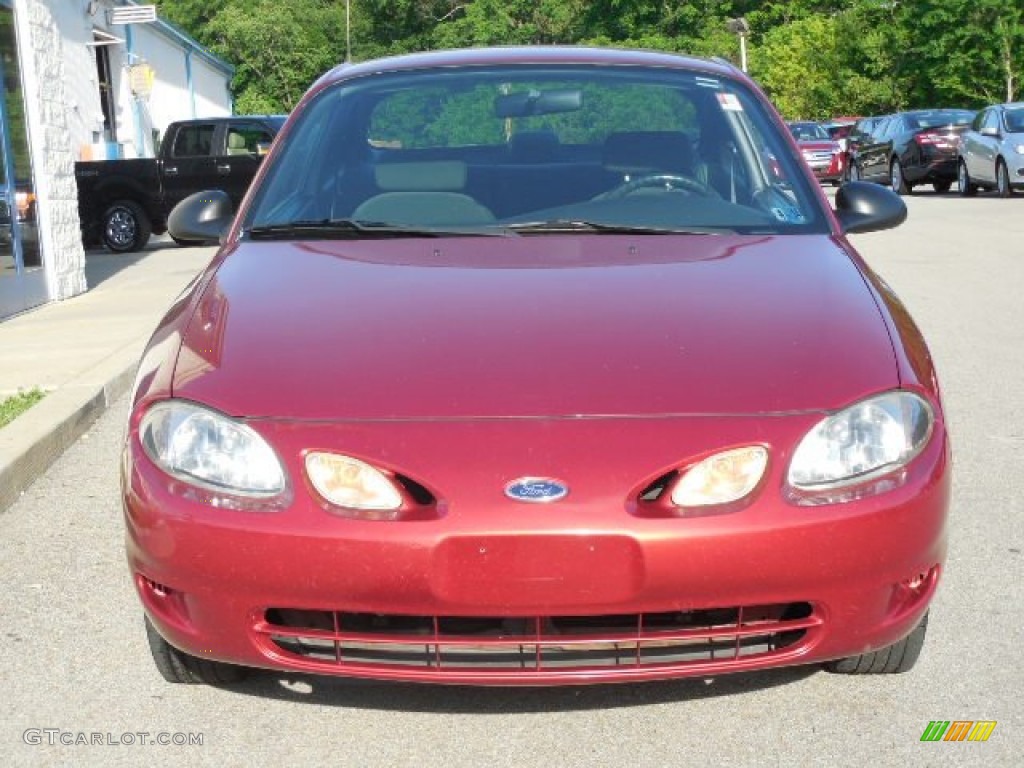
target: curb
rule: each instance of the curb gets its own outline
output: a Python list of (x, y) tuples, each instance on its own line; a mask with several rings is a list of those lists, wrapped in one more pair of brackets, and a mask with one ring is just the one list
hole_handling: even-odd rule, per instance
[(73, 383), (49, 392), (42, 401), (33, 406), (0, 431), (0, 513), (5, 512), (60, 455), (85, 433), (98, 418), (131, 387), (138, 361), (137, 355), (133, 350), (129, 363), (115, 358), (103, 366), (106, 370), (98, 377), (103, 383)]

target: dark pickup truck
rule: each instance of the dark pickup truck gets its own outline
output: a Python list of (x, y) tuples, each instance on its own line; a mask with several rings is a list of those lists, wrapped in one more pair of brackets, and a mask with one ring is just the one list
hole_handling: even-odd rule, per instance
[(161, 234), (166, 231), (167, 216), (175, 204), (194, 192), (214, 188), (226, 191), (237, 208), (257, 170), (263, 153), (283, 125), (285, 115), (240, 116), (182, 121), (170, 124), (166, 130), (156, 158), (77, 162), (75, 168), (83, 242), (88, 246), (101, 243), (114, 252), (135, 252), (145, 245), (152, 233)]

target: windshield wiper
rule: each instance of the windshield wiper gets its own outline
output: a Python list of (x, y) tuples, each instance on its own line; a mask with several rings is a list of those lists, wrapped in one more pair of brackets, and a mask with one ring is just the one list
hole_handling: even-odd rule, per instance
[(452, 227), (448, 228), (416, 227), (385, 222), (360, 220), (347, 218), (336, 219), (298, 220), (287, 222), (252, 226), (247, 230), (248, 234), (255, 239), (272, 239), (337, 237), (358, 238), (371, 237), (390, 238), (415, 237), (491, 236), (495, 233), (489, 229)]
[(520, 234), (563, 232), (585, 232), (607, 234), (650, 234), (654, 235), (697, 234), (705, 235), (720, 234), (726, 230), (719, 228), (680, 228), (653, 226), (604, 223), (581, 219), (553, 219), (504, 224), (504, 229)]

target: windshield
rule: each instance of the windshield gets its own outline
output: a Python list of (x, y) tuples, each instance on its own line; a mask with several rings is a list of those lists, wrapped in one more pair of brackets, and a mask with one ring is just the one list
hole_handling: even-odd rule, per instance
[(1004, 111), (1004, 119), (1007, 132), (1013, 133), (1024, 132), (1024, 107), (1008, 109)]
[(916, 116), (917, 125), (921, 128), (929, 128), (953, 125), (966, 125), (971, 123), (974, 118), (975, 113), (968, 111), (952, 111), (929, 113)]
[(802, 171), (757, 97), (739, 83), (680, 70), (631, 67), (535, 66), (516, 65), (379, 74), (343, 81), (319, 94), (303, 111), (254, 198), (243, 228), (250, 237), (359, 238), (434, 233), (527, 235), (618, 232), (772, 233), (828, 231), (823, 213)]
[(789, 127), (792, 134), (797, 141), (805, 141), (830, 140), (829, 132), (825, 128), (819, 124), (813, 123), (799, 123), (797, 124), (791, 124)]

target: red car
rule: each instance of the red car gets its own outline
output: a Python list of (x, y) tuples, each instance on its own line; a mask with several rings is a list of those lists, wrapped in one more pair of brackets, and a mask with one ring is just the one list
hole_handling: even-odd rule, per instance
[(804, 160), (818, 179), (838, 185), (844, 176), (843, 149), (839, 141), (831, 136), (824, 126), (813, 122), (790, 122), (788, 126), (799, 147)]
[(821, 663), (838, 672), (901, 672), (915, 664), (945, 557), (951, 459), (938, 386), (928, 350), (904, 307), (853, 250), (845, 234), (894, 227), (907, 215), (900, 198), (877, 184), (845, 184), (833, 210), (785, 136), (786, 127), (751, 80), (727, 64), (648, 52), (542, 47), (430, 53), (344, 66), (320, 79), (295, 109), (236, 215), (226, 194), (212, 190), (185, 200), (171, 214), (170, 229), (181, 240), (224, 240), (210, 266), (170, 310), (143, 354), (122, 463), (128, 558), (156, 665), (168, 681), (222, 683), (239, 679), (247, 668), (436, 683), (531, 685), (636, 681)]

